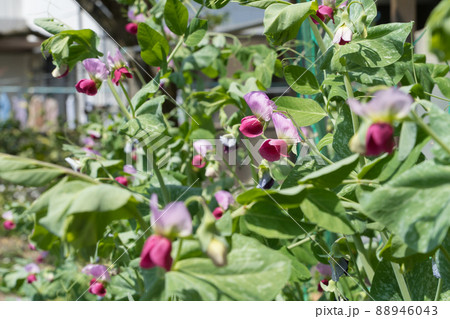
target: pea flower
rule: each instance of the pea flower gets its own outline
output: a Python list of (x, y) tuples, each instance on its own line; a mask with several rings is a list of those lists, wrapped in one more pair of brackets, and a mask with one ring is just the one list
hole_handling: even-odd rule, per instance
[(101, 133), (97, 131), (93, 130), (88, 130), (87, 133), (89, 135), (91, 139), (96, 140), (100, 139), (101, 137)]
[(66, 64), (62, 64), (60, 67), (56, 66), (54, 70), (52, 72), (52, 76), (56, 78), (62, 78), (66, 76), (69, 72), (69, 66)]
[(230, 205), (234, 203), (234, 199), (231, 193), (228, 192), (223, 190), (219, 190), (221, 191), (216, 192), (214, 196), (215, 196), (216, 200), (219, 205), (220, 206), (216, 207), (212, 213), (213, 215), (216, 219), (220, 219), (223, 215)]
[(122, 176), (119, 176), (115, 178), (115, 181), (122, 185), (126, 187), (128, 186), (128, 181), (126, 177)]
[(42, 251), (36, 259), (37, 264), (38, 263), (42, 263), (47, 256), (48, 256), (49, 252), (47, 251)]
[(355, 99), (349, 99), (348, 103), (353, 112), (362, 117), (367, 118), (376, 123), (390, 123), (396, 120), (400, 120), (407, 116), (410, 110), (413, 100), (411, 96), (395, 88), (390, 88), (388, 89), (380, 90), (375, 93), (373, 98), (369, 102), (364, 105)]
[(324, 291), (322, 287), (321, 283), (326, 286), (328, 286), (329, 282), (329, 280), (328, 279), (324, 279), (320, 281), (318, 285), (318, 290), (319, 292), (323, 292)]
[(138, 23), (141, 22), (145, 22), (145, 18), (144, 14), (140, 13), (142, 14), (135, 15), (134, 10), (133, 11), (132, 9), (128, 11), (128, 17), (131, 22), (126, 25), (125, 28), (128, 33), (133, 34), (137, 34), (138, 30)]
[(206, 161), (205, 158), (208, 152), (213, 151), (213, 147), (210, 141), (203, 139), (199, 139), (201, 140), (196, 140), (193, 144), (194, 149), (198, 154), (194, 156), (192, 161), (192, 165), (198, 168), (202, 168), (206, 165)]
[(157, 266), (161, 267), (169, 271), (172, 264), (172, 258), (170, 254), (172, 249), (171, 239), (178, 236), (185, 237), (192, 234), (192, 220), (189, 212), (183, 202), (173, 202), (168, 204), (161, 212), (158, 207), (158, 199), (156, 194), (153, 194), (151, 198), (150, 205), (152, 213), (151, 223), (156, 235), (150, 236), (146, 241), (142, 250), (141, 255), (140, 268), (151, 268)]
[(88, 291), (92, 294), (102, 297), (106, 296), (106, 290), (105, 286), (107, 282), (111, 280), (107, 267), (103, 265), (97, 264), (88, 264), (82, 269), (82, 273), (95, 277), (91, 279), (89, 285), (89, 289)]
[[(327, 18), (327, 17), (333, 21), (333, 23), (335, 22), (334, 19), (334, 11), (332, 7), (325, 5), (320, 5), (318, 8), (317, 12), (316, 10), (316, 16), (321, 20), (325, 22), (325, 21)], [(319, 24), (319, 23), (316, 19), (312, 17), (312, 19), (315, 24)]]
[(227, 256), (228, 248), (226, 244), (221, 240), (216, 238), (217, 237), (213, 237), (208, 245), (206, 252), (208, 256), (218, 268), (226, 265), (227, 263)]
[(109, 72), (105, 64), (98, 59), (90, 58), (83, 61), (84, 66), (89, 75), (90, 79), (82, 79), (76, 84), (76, 88), (79, 93), (83, 93), (92, 96), (96, 95), (103, 81), (107, 79)]
[(270, 172), (265, 172), (262, 176), (258, 183), (257, 188), (264, 189), (270, 189), (274, 184), (275, 180), (271, 177)]
[(12, 211), (8, 211), (2, 214), (2, 218), (6, 220), (3, 223), (3, 227), (7, 230), (11, 230), (15, 228), (16, 228), (16, 224), (13, 221), (13, 215)]
[(123, 170), (126, 173), (132, 175), (137, 173), (136, 167), (135, 169), (132, 165), (128, 164), (126, 165), (124, 165)]
[(248, 137), (255, 137), (260, 136), (263, 132), (264, 127), (262, 122), (266, 122), (270, 121), (273, 111), (277, 107), (274, 102), (270, 100), (268, 96), (264, 92), (258, 91), (254, 91), (244, 95), (244, 99), (252, 111), (254, 115), (244, 117), (241, 121), (241, 125), (239, 129), (242, 133), (244, 135)]
[(237, 140), (234, 136), (233, 134), (227, 134), (219, 137), (220, 140), (223, 146), (223, 150), (225, 154), (227, 154), (232, 150), (237, 148)]
[(393, 137), (394, 129), (390, 124), (384, 123), (374, 123), (368, 128), (366, 136), (366, 143), (365, 154), (368, 156), (377, 156), (385, 152), (392, 153), (395, 143)]
[(119, 85), (119, 81), (120, 81), (126, 78), (133, 78), (132, 74), (129, 71), (128, 65), (124, 58), (123, 57), (119, 49), (117, 49), (115, 54), (113, 57), (108, 51), (107, 59), (110, 67), (113, 74), (112, 82), (117, 86)]
[(336, 31), (332, 42), (340, 45), (344, 45), (350, 42), (351, 42), (353, 35), (353, 31), (347, 26), (346, 26), (344, 22)]
[(291, 146), (301, 141), (297, 130), (292, 121), (282, 114), (277, 112), (272, 115), (272, 118), (278, 139), (269, 139), (265, 141), (261, 146), (259, 150), (260, 155), (265, 159), (271, 162), (280, 160), (281, 156), (286, 157), (288, 156), (288, 150)]
[(40, 269), (38, 265), (34, 263), (30, 263), (25, 266), (24, 269), (28, 274), (27, 279), (27, 283), (30, 284), (33, 282), (37, 281), (37, 279), (36, 274), (40, 272)]
[(71, 167), (74, 171), (79, 172), (80, 172), (81, 166), (81, 162), (79, 160), (70, 158), (71, 157), (66, 157), (65, 160)]

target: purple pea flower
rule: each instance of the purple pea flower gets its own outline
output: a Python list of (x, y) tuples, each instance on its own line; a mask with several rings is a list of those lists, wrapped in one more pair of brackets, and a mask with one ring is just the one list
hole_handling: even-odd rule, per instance
[(177, 236), (184, 237), (188, 236), (192, 234), (192, 221), (191, 216), (184, 203), (182, 202), (173, 202), (168, 204), (162, 211), (158, 209), (158, 199), (156, 194), (153, 194), (151, 198), (150, 205), (152, 213), (151, 222), (153, 228), (156, 234), (169, 238)]
[(24, 268), (25, 271), (30, 274), (36, 274), (40, 272), (40, 268), (37, 264), (33, 263), (29, 263), (31, 264), (27, 264)]
[(13, 220), (13, 214), (11, 210), (7, 211), (2, 214), (2, 218), (6, 220)]
[(96, 95), (103, 81), (107, 79), (109, 72), (105, 64), (98, 59), (90, 58), (83, 61), (84, 66), (89, 75), (90, 79), (82, 79), (76, 84), (76, 88), (79, 93), (83, 93), (91, 96)]
[(291, 120), (281, 113), (275, 112), (272, 116), (272, 118), (277, 136), (280, 139), (284, 140), (288, 145), (292, 145), (300, 142), (300, 138), (297, 129)]
[(349, 99), (348, 103), (354, 113), (363, 117), (369, 118), (372, 122), (379, 123), (391, 123), (392, 121), (401, 119), (407, 116), (410, 110), (410, 106), (414, 102), (411, 96), (395, 88), (390, 88), (378, 91), (377, 91), (369, 102), (364, 105), (354, 99)]
[(266, 93), (259, 91), (253, 91), (244, 95), (244, 99), (258, 120), (266, 121), (266, 122), (270, 121), (273, 112), (277, 107), (274, 102), (270, 100)]
[(132, 9), (128, 11), (128, 17), (131, 22), (126, 25), (125, 28), (128, 33), (133, 34), (137, 34), (138, 30), (138, 23), (141, 22), (145, 22), (145, 17), (143, 13), (136, 15), (134, 11)]
[(214, 194), (216, 200), (220, 207), (221, 207), (225, 210), (227, 210), (229, 206), (230, 205), (234, 203), (234, 199), (231, 193), (230, 193), (227, 191), (221, 190), (217, 192)]
[(121, 53), (119, 49), (117, 49), (115, 54), (113, 57), (108, 51), (107, 57), (108, 63), (112, 73), (113, 73), (113, 77), (112, 82), (117, 86), (119, 85), (119, 81), (126, 78), (133, 78), (133, 77), (129, 70), (127, 62), (126, 62)]
[(110, 275), (106, 266), (98, 264), (88, 264), (82, 269), (82, 273), (93, 276), (95, 279), (103, 281), (110, 281)]
[(132, 175), (137, 173), (137, 171), (133, 166), (128, 164), (129, 165), (124, 165), (123, 170), (126, 173)]
[(199, 139), (201, 140), (196, 140), (193, 144), (193, 146), (196, 152), (200, 155), (204, 157), (205, 157), (208, 152), (214, 149), (210, 141), (203, 139)]

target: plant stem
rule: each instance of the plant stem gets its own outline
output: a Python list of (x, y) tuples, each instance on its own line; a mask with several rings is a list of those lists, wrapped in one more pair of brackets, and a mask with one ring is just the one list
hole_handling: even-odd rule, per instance
[(420, 118), (415, 111), (412, 110), (411, 113), (412, 114), (414, 119), (419, 126), (431, 137), (435, 140), (435, 142), (439, 144), (449, 155), (450, 153), (450, 147), (443, 142), (437, 134)]
[(195, 18), (198, 18), (200, 13), (203, 9), (204, 8), (204, 4), (203, 3), (197, 12), (195, 16)]
[(291, 249), (301, 245), (311, 240), (314, 240), (315, 239), (315, 235), (311, 235), (313, 236), (309, 236), (295, 243), (294, 243), (287, 247), (289, 249)]
[(439, 277), (438, 284), (435, 297), (434, 300), (434, 301), (438, 301), (439, 300), (442, 289), (443, 282), (441, 277), (440, 279)]
[(352, 235), (352, 239), (361, 258), (362, 264), (363, 262), (363, 267), (367, 275), (370, 282), (372, 282), (374, 275), (374, 271), (369, 261), (366, 250), (365, 250), (364, 246), (360, 237), (356, 235)]
[[(328, 35), (329, 36), (332, 41), (334, 37), (334, 35), (332, 31), (329, 28), (321, 19), (317, 18), (316, 19)], [(317, 26), (311, 21), (311, 22), (317, 30)], [(313, 32), (316, 37), (315, 31), (314, 33), (314, 28), (313, 27)], [(322, 52), (325, 53), (325, 51)]]
[(132, 117), (125, 106), (121, 99), (112, 82), (110, 78), (108, 78), (107, 82), (110, 89), (120, 108), (129, 121), (130, 120), (132, 119)]
[(445, 98), (440, 97), (426, 92), (423, 93), (434, 98), (439, 99), (443, 101), (450, 102), (450, 100)]
[(364, 279), (357, 265), (357, 261), (355, 256), (352, 251), (348, 242), (348, 240), (346, 240), (347, 247), (350, 255), (350, 257), (353, 261), (354, 262), (357, 275), (358, 278), (360, 282), (361, 287), (363, 288), (365, 292), (369, 295), (369, 292), (364, 281)]
[[(354, 97), (353, 90), (351, 85), (351, 81), (348, 72), (345, 72), (343, 73), (344, 77), (344, 83), (346, 90), (347, 95), (349, 99), (353, 99)], [(357, 115), (352, 111), (351, 112), (352, 121), (354, 133), (355, 135), (358, 131), (359, 127), (359, 123)]]
[(121, 87), (123, 92), (124, 92), (124, 93), (129, 104), (129, 106), (132, 112), (132, 117), (135, 118), (135, 110), (133, 106), (130, 98), (128, 93), (123, 84), (122, 81), (119, 81)]
[(181, 46), (183, 44), (184, 40), (184, 35), (179, 38), (178, 42), (173, 50), (167, 59), (167, 63), (169, 63), (173, 58), (175, 54)]
[[(400, 267), (397, 263), (390, 262), (393, 269), (396, 280), (401, 292), (404, 301), (412, 301), (406, 282), (404, 277), (400, 271)], [(384, 243), (388, 243), (388, 237), (385, 232), (381, 232), (381, 236)]]
[(168, 204), (170, 200), (170, 196), (168, 191), (164, 182), (164, 180), (158, 167), (156, 161), (156, 157), (154, 154), (153, 161), (153, 169), (156, 175), (159, 182), (163, 197), (164, 204), (166, 205)]
[(183, 242), (183, 238), (179, 238), (179, 242), (177, 251), (176, 256), (172, 264), (173, 266), (178, 261), (181, 254), (182, 246)]
[[(326, 46), (318, 29), (316, 25), (312, 20), (312, 18), (309, 18), (308, 21), (311, 28), (315, 37), (320, 50), (322, 53), (323, 54), (327, 51)], [(321, 21), (317, 16), (316, 19), (320, 20)]]

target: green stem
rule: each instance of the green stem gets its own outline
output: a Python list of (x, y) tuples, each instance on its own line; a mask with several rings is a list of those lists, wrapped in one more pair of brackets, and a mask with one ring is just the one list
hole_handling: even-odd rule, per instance
[(119, 106), (123, 113), (127, 118), (129, 120), (133, 119), (132, 118), (132, 117), (125, 106), (121, 99), (112, 82), (110, 78), (108, 78), (107, 82), (110, 89)]
[(368, 185), (372, 185), (374, 184), (379, 185), (379, 182), (374, 180), (361, 180), (355, 179), (357, 180), (344, 180), (343, 179), (342, 184), (359, 184)]
[(170, 200), (170, 196), (168, 191), (164, 182), (164, 180), (158, 167), (156, 161), (156, 156), (154, 156), (153, 159), (153, 169), (156, 175), (159, 182), (163, 197), (164, 203), (166, 205), (168, 204)]
[(369, 292), (364, 281), (364, 279), (361, 273), (358, 268), (356, 258), (351, 249), (349, 243), (347, 239), (346, 242), (347, 246), (350, 256), (350, 257), (353, 261), (355, 265), (355, 268), (357, 275), (359, 281), (361, 286), (368, 295), (369, 295)]
[[(404, 301), (412, 301), (405, 279), (403, 275), (400, 271), (400, 267), (398, 264), (391, 262), (391, 265), (393, 269), (396, 280), (401, 292)], [(388, 237), (385, 232), (381, 232), (381, 236), (384, 243), (388, 243)]]
[[(315, 25), (313, 21), (312, 22), (312, 18), (308, 19), (309, 24), (312, 30), (318, 45), (320, 50), (322, 53), (323, 55), (326, 51), (326, 46), (318, 29), (316, 23)], [(316, 18), (314, 19), (321, 21), (316, 15)]]
[(439, 278), (438, 283), (438, 284), (435, 297), (434, 300), (434, 301), (438, 301), (440, 299), (440, 295), (442, 290), (443, 283), (442, 278)]
[(200, 13), (203, 9), (204, 8), (204, 4), (203, 3), (197, 12), (195, 16), (195, 18), (198, 18)]
[(167, 63), (169, 63), (173, 58), (176, 53), (183, 43), (184, 41), (184, 35), (179, 38), (178, 42), (173, 50), (169, 56), (167, 60)]
[(359, 254), (362, 262), (363, 263), (363, 267), (367, 275), (370, 282), (372, 282), (374, 275), (374, 271), (369, 261), (366, 250), (365, 249), (361, 239), (358, 235), (354, 235), (353, 234), (352, 239)]
[[(316, 18), (316, 19), (328, 35), (329, 36), (332, 41), (334, 37), (334, 36), (333, 32), (330, 29), (322, 20), (317, 17)], [(311, 21), (310, 21), (314, 26), (317, 31), (317, 28), (315, 24)], [(314, 27), (313, 29), (313, 32), (316, 37), (317, 37), (314, 31)], [(325, 51), (322, 52), (325, 53)]]
[(173, 266), (178, 261), (181, 254), (182, 246), (183, 242), (183, 238), (179, 238), (179, 242), (177, 251), (176, 256), (172, 264)]
[(450, 147), (443, 142), (440, 138), (424, 121), (417, 115), (415, 111), (411, 111), (411, 115), (412, 114), (414, 119), (419, 126), (431, 137), (435, 140), (435, 142), (439, 144), (449, 155), (450, 153)]
[(450, 99), (448, 99), (441, 97), (425, 92), (423, 93), (434, 98), (439, 99), (443, 101), (450, 102)]
[(130, 110), (131, 108), (133, 118), (135, 118), (135, 110), (133, 106), (130, 98), (128, 93), (123, 84), (122, 81), (119, 81), (121, 87), (123, 92), (124, 92), (124, 93), (129, 104)]
[[(353, 90), (351, 85), (351, 81), (348, 72), (344, 72), (343, 74), (344, 76), (344, 84), (346, 89), (347, 95), (349, 99), (353, 99), (354, 97)], [(359, 121), (357, 115), (352, 111), (351, 110), (351, 115), (354, 133), (355, 135), (358, 131), (359, 127)]]
[(315, 239), (315, 235), (311, 235), (313, 236), (309, 236), (287, 247), (288, 249), (292, 249), (293, 248), (301, 245), (311, 240), (314, 240)]

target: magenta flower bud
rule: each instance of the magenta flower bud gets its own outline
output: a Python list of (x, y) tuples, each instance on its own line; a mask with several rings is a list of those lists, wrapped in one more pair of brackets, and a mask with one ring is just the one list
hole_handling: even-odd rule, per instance
[(36, 250), (36, 246), (34, 244), (30, 243), (29, 242), (28, 247), (29, 249), (35, 251)]
[(133, 78), (132, 74), (130, 73), (126, 67), (123, 67), (114, 71), (114, 77), (112, 80), (112, 81), (117, 87), (119, 84), (119, 82), (123, 76), (125, 78)]
[(340, 27), (339, 27), (335, 33), (333, 40), (333, 43), (336, 43), (340, 45), (344, 45), (352, 41), (353, 33), (351, 29), (344, 24)]
[(253, 91), (244, 95), (244, 99), (252, 111), (255, 116), (260, 120), (266, 121), (270, 121), (273, 110), (277, 108), (274, 102), (270, 100), (268, 96), (264, 92), (260, 91)]
[(323, 292), (323, 289), (320, 283), (321, 283), (326, 286), (328, 286), (329, 282), (327, 279), (324, 279), (318, 284), (318, 288), (317, 288), (319, 292)]
[(161, 212), (158, 208), (158, 199), (156, 194), (153, 194), (150, 201), (150, 205), (152, 213), (151, 218), (151, 223), (156, 234), (169, 238), (180, 236), (181, 237), (185, 237), (192, 234), (192, 218), (187, 208), (183, 202), (172, 202), (166, 205), (166, 206)]
[(218, 220), (219, 219), (223, 216), (224, 212), (224, 210), (220, 207), (216, 207), (212, 213), (214, 217)]
[(98, 91), (97, 88), (96, 82), (90, 79), (82, 79), (75, 85), (76, 89), (79, 93), (83, 93), (87, 95), (92, 96), (96, 95)]
[(138, 24), (136, 23), (131, 22), (131, 23), (126, 24), (125, 29), (128, 33), (135, 35), (137, 34), (138, 30)]
[(206, 163), (206, 162), (202, 156), (200, 155), (195, 155), (192, 160), (192, 165), (198, 168), (202, 168), (205, 167)]
[(390, 123), (393, 121), (402, 119), (408, 115), (411, 106), (414, 101), (410, 95), (395, 88), (390, 88), (388, 89), (380, 90), (375, 93), (373, 98), (367, 104), (362, 104), (355, 99), (349, 99), (347, 102), (353, 112), (360, 116), (368, 118), (373, 122)]
[(7, 220), (3, 222), (3, 227), (7, 230), (12, 230), (16, 228), (16, 224), (12, 221), (11, 220)]
[(207, 153), (213, 150), (213, 147), (210, 141), (203, 139), (199, 139), (201, 140), (196, 140), (193, 144), (193, 146), (196, 152), (203, 157), (204, 157), (208, 154)]
[(153, 235), (147, 239), (144, 245), (142, 250), (141, 255), (140, 267), (146, 269), (158, 266), (167, 270), (169, 272), (173, 261), (171, 255), (172, 245), (170, 240), (164, 237), (157, 235)]
[(109, 281), (110, 279), (110, 275), (106, 266), (98, 264), (88, 264), (82, 269), (82, 273), (93, 276), (96, 279), (103, 281)]
[(120, 184), (126, 187), (128, 186), (128, 181), (126, 177), (122, 176), (119, 176), (114, 179)]
[(287, 157), (288, 156), (287, 151), (288, 147), (287, 143), (283, 140), (279, 139), (269, 139), (265, 141), (264, 141), (259, 150), (260, 155), (265, 159), (271, 162), (277, 161), (280, 160), (281, 156)]
[(33, 282), (37, 281), (36, 275), (34, 274), (29, 274), (27, 277), (27, 283), (30, 284)]
[(227, 210), (229, 206), (230, 205), (234, 203), (234, 199), (231, 193), (227, 192), (229, 191), (219, 190), (221, 191), (216, 192), (214, 196), (215, 196), (216, 200), (220, 207), (221, 207), (225, 210)]
[(272, 116), (272, 118), (278, 139), (281, 139), (285, 141), (287, 145), (292, 145), (296, 144), (301, 141), (297, 129), (291, 120), (281, 113), (275, 112)]
[(256, 116), (252, 115), (254, 116), (249, 116), (245, 117), (241, 120), (241, 124), (239, 128), (240, 132), (245, 136), (252, 138), (252, 137), (256, 137), (262, 135), (263, 131), (263, 124), (258, 120)]
[[(330, 7), (325, 5), (320, 5), (318, 8), (318, 10), (316, 12), (317, 17), (321, 20), (325, 22), (325, 21), (327, 17), (333, 21), (333, 23), (335, 22), (334, 19), (334, 13), (333, 8)], [(312, 19), (315, 24), (319, 24), (319, 23), (313, 16)]]
[(90, 282), (89, 293), (102, 297), (104, 297), (106, 294), (106, 289), (102, 283), (97, 281), (94, 277)]
[(367, 132), (366, 137), (366, 150), (365, 154), (368, 156), (377, 156), (384, 152), (391, 153), (395, 145), (393, 137), (394, 129), (390, 124), (384, 123), (375, 123), (370, 126)]

